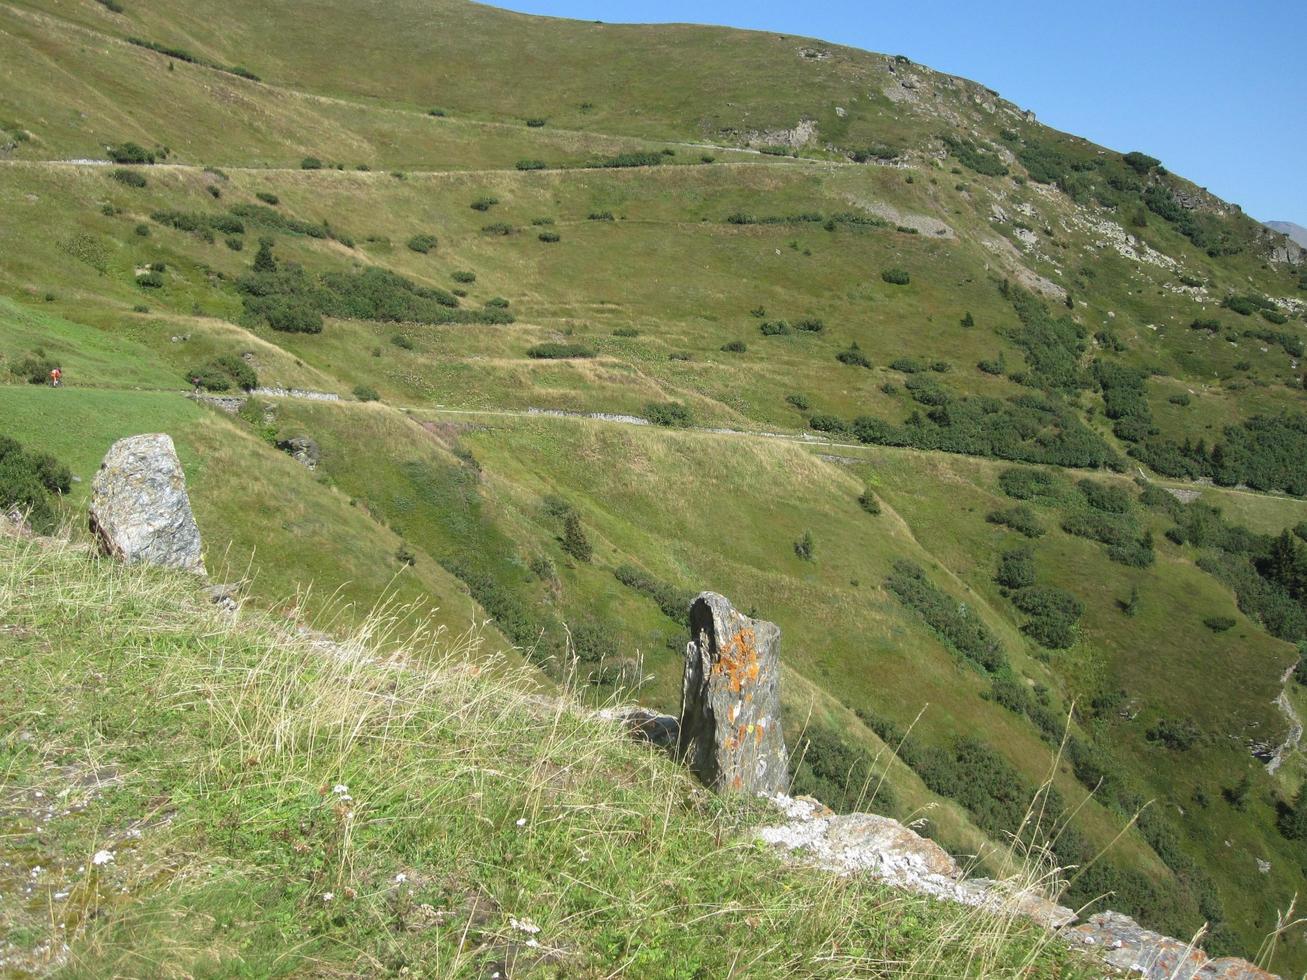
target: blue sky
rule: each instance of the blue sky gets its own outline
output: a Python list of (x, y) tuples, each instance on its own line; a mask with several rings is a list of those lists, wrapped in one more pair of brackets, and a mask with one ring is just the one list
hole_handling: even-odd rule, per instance
[(1160, 158), (1170, 169), (1237, 203), (1256, 219), (1307, 222), (1307, 4), (1300, 0), (1229, 1), (1107, 0), (1091, 4), (940, 0), (927, 4), (873, 0), (824, 0), (815, 4), (764, 0), (503, 0), (496, 4), (524, 12), (612, 22), (680, 22), (713, 23), (811, 36), (879, 52), (901, 53), (920, 63), (984, 83), (1054, 127), (1123, 151), (1137, 148)]

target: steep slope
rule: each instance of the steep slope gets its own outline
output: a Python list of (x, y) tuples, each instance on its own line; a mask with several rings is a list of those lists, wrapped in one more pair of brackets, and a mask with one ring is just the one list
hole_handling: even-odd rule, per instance
[(1293, 222), (1283, 221), (1267, 221), (1265, 225), (1273, 230), (1285, 235), (1300, 246), (1307, 247), (1307, 228)]
[[(1123, 835), (1075, 884), (1074, 900), (1099, 897), (1176, 936), (1210, 925), (1209, 950), (1253, 953), (1296, 891), (1307, 854), (1276, 828), (1303, 781), (1300, 751), (1271, 776), (1260, 762), (1290, 731), (1276, 698), (1307, 630), (1290, 529), (1305, 527), (1302, 250), (1139, 153), (1124, 156), (1047, 129), (981, 87), (895, 58), (747, 32), (592, 25), (527, 18), (462, 3), (151, 5), (0, 3), (1, 124), (0, 256), (0, 431), (57, 452), (85, 478), (112, 437), (151, 426), (175, 433), (211, 548), (239, 571), (254, 554), (256, 595), (278, 603), (312, 579), (319, 597), (341, 588), (360, 615), (396, 579), (403, 599), (438, 605), (450, 631), (486, 614), (549, 684), (578, 664), (590, 699), (634, 692), (653, 706), (676, 707), (684, 595), (710, 586), (783, 625), (801, 786), (849, 803), (902, 745), (877, 806), (925, 824), (949, 848), (975, 854), (1002, 843), (1068, 729), (1056, 790), (1075, 818), (1057, 859), (1078, 866)], [(219, 354), (240, 356), (266, 386), (327, 391), (336, 402), (260, 395), (235, 419), (182, 400), (183, 378)], [(153, 167), (68, 163), (128, 140), (171, 152)], [(65, 362), (66, 390), (37, 390), (7, 372), (37, 353)], [(310, 435), (324, 452), (312, 475), (267, 442)], [(1303, 968), (1301, 929), (1278, 948), (1278, 969)], [(594, 552), (583, 560), (565, 528), (572, 513)], [(645, 418), (725, 431), (671, 432)]]

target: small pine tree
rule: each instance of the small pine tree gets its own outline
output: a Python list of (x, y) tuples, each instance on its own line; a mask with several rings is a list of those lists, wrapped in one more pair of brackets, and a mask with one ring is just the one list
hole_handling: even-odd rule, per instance
[(259, 240), (259, 248), (253, 263), (253, 271), (257, 273), (274, 273), (277, 269), (277, 263), (272, 251), (273, 242), (271, 238), (264, 237)]
[(970, 328), (974, 327), (975, 323), (974, 317), (970, 311), (967, 311), (961, 321), (961, 325), (965, 328)]
[(797, 556), (806, 561), (813, 561), (815, 552), (815, 542), (812, 534), (810, 530), (805, 530), (798, 540), (794, 543), (794, 549)]
[(562, 546), (564, 551), (571, 556), (581, 562), (589, 562), (593, 554), (593, 548), (587, 537), (581, 524), (579, 516), (575, 511), (570, 511), (565, 518)]
[(1140, 593), (1137, 585), (1132, 588), (1129, 599), (1123, 605), (1123, 611), (1126, 616), (1133, 617), (1137, 614), (1140, 600)]
[(1250, 777), (1246, 772), (1237, 785), (1224, 791), (1224, 795), (1228, 803), (1235, 809), (1242, 812), (1246, 810), (1251, 792), (1252, 785)]

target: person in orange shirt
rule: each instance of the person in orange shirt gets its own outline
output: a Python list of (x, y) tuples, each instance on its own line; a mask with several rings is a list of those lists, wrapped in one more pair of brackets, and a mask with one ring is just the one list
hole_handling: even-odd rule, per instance
[(54, 367), (50, 373), (51, 383), (52, 387), (57, 387), (61, 386), (62, 372), (59, 367)]

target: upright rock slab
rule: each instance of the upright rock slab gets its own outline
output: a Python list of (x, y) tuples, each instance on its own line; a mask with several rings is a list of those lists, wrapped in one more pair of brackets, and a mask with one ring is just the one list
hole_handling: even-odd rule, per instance
[(743, 616), (721, 595), (705, 591), (692, 602), (689, 615), (691, 638), (686, 651), (678, 750), (683, 759), (705, 784), (717, 791), (773, 794), (785, 791), (789, 784), (788, 758), (782, 734), (779, 689), (780, 630), (775, 624)]
[(129, 563), (142, 562), (204, 574), (200, 535), (190, 507), (183, 472), (171, 438), (165, 434), (146, 434), (121, 439), (110, 448), (93, 480), (89, 522), (103, 553)]

